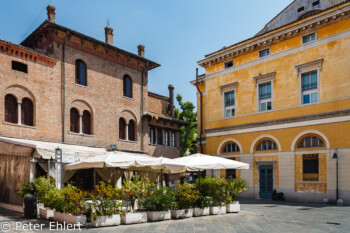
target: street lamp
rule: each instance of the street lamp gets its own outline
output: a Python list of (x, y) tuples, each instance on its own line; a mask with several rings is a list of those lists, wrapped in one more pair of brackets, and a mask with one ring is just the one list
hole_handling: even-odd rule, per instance
[(343, 200), (339, 199), (339, 195), (338, 182), (338, 158), (339, 160), (338, 155), (338, 149), (336, 148), (335, 147), (332, 159), (336, 159), (336, 200), (338, 205), (342, 205), (343, 204)]

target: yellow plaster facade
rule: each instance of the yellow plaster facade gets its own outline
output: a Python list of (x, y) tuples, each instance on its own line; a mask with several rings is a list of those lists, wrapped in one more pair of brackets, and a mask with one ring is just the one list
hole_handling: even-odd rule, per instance
[[(259, 166), (269, 164), (273, 165), (273, 187), (285, 193), (289, 200), (306, 201), (320, 201), (324, 198), (335, 199), (335, 161), (332, 157), (336, 147), (338, 149), (339, 165), (339, 187), (341, 198), (350, 202), (350, 176), (346, 173), (350, 166), (350, 17), (350, 2), (344, 3), (279, 28), (210, 54), (198, 63), (205, 68), (205, 75), (199, 78), (199, 87), (202, 93), (202, 109), (200, 109), (200, 96), (197, 94), (198, 112), (198, 131), (202, 133), (202, 153), (231, 158), (250, 164), (250, 169), (235, 173), (248, 181), (249, 187), (243, 196), (257, 198), (261, 196), (259, 172)], [(302, 88), (302, 79), (309, 72), (316, 72), (317, 76), (317, 100), (312, 103), (303, 104), (306, 93)], [(318, 154), (318, 179), (314, 181), (303, 180), (303, 173), (309, 170), (303, 162), (303, 155)], [(265, 83), (271, 83), (271, 110), (260, 112), (259, 86)], [(227, 88), (235, 93), (234, 116), (225, 116), (224, 97)], [(276, 143), (276, 149), (257, 150), (257, 145), (266, 140)], [(228, 142), (237, 144), (240, 148), (239, 152), (221, 152)], [(316, 140), (321, 139), (322, 145), (307, 144), (301, 148), (297, 148), (301, 140)], [(259, 57), (259, 51), (269, 48), (270, 54), (264, 57)], [(314, 35), (314, 40), (307, 43), (303, 41), (307, 35)], [(229, 61), (233, 61), (234, 66), (226, 69), (224, 64)], [(225, 177), (225, 171), (219, 171), (215, 174)], [(203, 120), (202, 129), (200, 123), (201, 113)]]

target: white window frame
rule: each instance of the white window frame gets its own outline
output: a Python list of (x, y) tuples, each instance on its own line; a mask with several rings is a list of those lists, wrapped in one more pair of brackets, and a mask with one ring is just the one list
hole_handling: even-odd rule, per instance
[[(222, 113), (223, 118), (231, 118), (236, 116), (237, 114), (237, 88), (238, 82), (235, 82), (231, 83), (220, 86), (221, 90), (222, 100), (222, 109), (223, 115)], [(233, 91), (235, 95), (235, 106), (225, 107), (225, 93), (227, 92), (231, 92)], [(235, 115), (233, 116), (226, 117), (226, 110), (228, 109), (235, 109)]]
[[(258, 53), (260, 54), (258, 54), (259, 58), (264, 58), (271, 55), (271, 51), (269, 46), (268, 48), (266, 48), (259, 50), (259, 52)], [(263, 53), (264, 51), (268, 51), (270, 53), (268, 55), (262, 56), (261, 55), (262, 51)]]
[[(315, 32), (307, 34), (306, 34), (301, 37), (301, 43), (304, 44), (308, 44), (313, 42), (317, 40), (317, 33)], [(314, 35), (315, 36), (315, 40), (312, 40), (308, 42), (304, 42), (304, 38)]]
[[(303, 105), (303, 106), (312, 104), (316, 104), (320, 102), (321, 93), (320, 92), (320, 85), (321, 85), (320, 81), (322, 65), (322, 64), (324, 60), (323, 58), (317, 60), (302, 64), (296, 66), (295, 65), (297, 78), (299, 78), (299, 105)], [(303, 93), (308, 94), (309, 93), (306, 93), (309, 91), (303, 92), (302, 87), (302, 75), (306, 73), (312, 72), (313, 71), (317, 71), (317, 90), (318, 96), (317, 102), (310, 103), (306, 104), (303, 103)], [(311, 90), (314, 91), (316, 90)]]
[[(224, 63), (224, 69), (228, 69), (234, 67), (234, 61), (232, 60), (230, 61), (228, 61)], [(232, 62), (232, 66), (228, 67), (226, 67), (226, 64), (230, 63), (231, 62)]]
[[(272, 72), (270, 73), (269, 73), (253, 77), (253, 79), (255, 82), (256, 90), (257, 108), (257, 112), (268, 112), (273, 110), (273, 104), (274, 96), (273, 86), (276, 73), (277, 72)], [(260, 85), (265, 84), (270, 82), (271, 84), (271, 98), (268, 99), (260, 100), (259, 90)], [(267, 102), (271, 102), (271, 110), (261, 111), (260, 106), (261, 103), (265, 103)]]
[(175, 147), (175, 132), (173, 131), (171, 131), (171, 138), (170, 142), (171, 146)]

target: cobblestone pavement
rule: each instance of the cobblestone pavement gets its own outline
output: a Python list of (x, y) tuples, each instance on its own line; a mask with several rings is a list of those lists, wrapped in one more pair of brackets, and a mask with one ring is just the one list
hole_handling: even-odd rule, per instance
[[(229, 214), (218, 216), (211, 216), (192, 218), (180, 220), (172, 220), (153, 223), (149, 223), (130, 225), (123, 225), (115, 227), (93, 228), (83, 228), (84, 232), (94, 233), (121, 232), (141, 232), (145, 233), (158, 232), (191, 232), (195, 233), (208, 232), (220, 233), (249, 232), (296, 232), (300, 233), (309, 232), (350, 232), (350, 206), (340, 206), (319, 204), (282, 202), (277, 202), (261, 200), (241, 200), (241, 212), (237, 214)], [(21, 213), (5, 210), (0, 208), (0, 227), (10, 223), (11, 227), (8, 232), (40, 232), (40, 231), (16, 229), (16, 224), (33, 223), (44, 224), (42, 232), (63, 232), (61, 231), (50, 231), (48, 221), (40, 220), (24, 220)], [(78, 231), (66, 231), (69, 232), (80, 232)]]

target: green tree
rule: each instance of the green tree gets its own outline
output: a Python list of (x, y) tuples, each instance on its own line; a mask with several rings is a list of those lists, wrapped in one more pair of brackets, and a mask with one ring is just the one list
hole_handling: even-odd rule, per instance
[(196, 140), (197, 134), (196, 129), (197, 131), (197, 113), (194, 111), (195, 107), (191, 102), (183, 102), (182, 100), (182, 96), (179, 94), (177, 94), (176, 98), (180, 107), (179, 109), (175, 107), (174, 113), (176, 118), (180, 120), (184, 121), (187, 123), (186, 125), (181, 127), (181, 138), (180, 142), (181, 152), (182, 157), (188, 148), (189, 149), (191, 153), (196, 153), (197, 151), (197, 145)]

